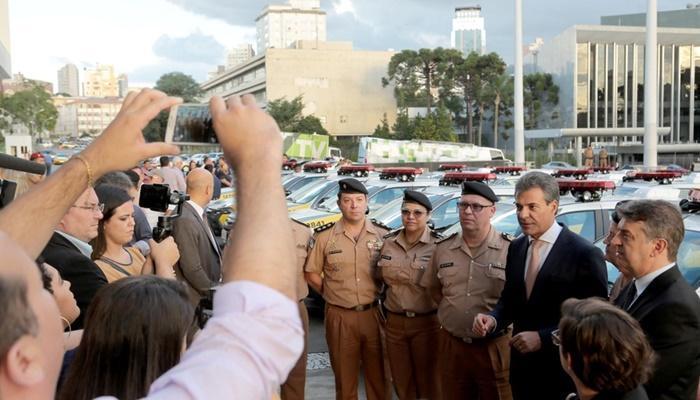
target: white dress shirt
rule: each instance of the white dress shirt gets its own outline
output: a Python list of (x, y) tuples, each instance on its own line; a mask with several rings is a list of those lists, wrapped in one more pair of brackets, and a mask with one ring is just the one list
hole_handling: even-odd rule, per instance
[(304, 336), (297, 303), (269, 287), (249, 281), (239, 281), (222, 285), (215, 294), (213, 316), (184, 355), (180, 363), (156, 380), (151, 386), (147, 399), (165, 399), (169, 400), (190, 399), (222, 399), (269, 400), (285, 380), (301, 354), (304, 342)]
[(628, 307), (628, 310), (632, 305), (641, 295), (651, 283), (656, 278), (676, 265), (675, 262), (673, 262), (659, 269), (634, 280), (633, 283), (635, 284), (636, 292), (635, 298), (634, 298)]
[[(539, 258), (540, 262), (538, 266), (538, 270), (541, 268), (563, 228), (555, 221), (545, 233), (540, 236), (539, 240), (545, 243), (539, 248)], [(527, 271), (529, 267), (532, 249), (531, 243), (535, 239), (528, 235), (528, 242), (529, 244), (525, 263), (524, 280), (527, 275)]]

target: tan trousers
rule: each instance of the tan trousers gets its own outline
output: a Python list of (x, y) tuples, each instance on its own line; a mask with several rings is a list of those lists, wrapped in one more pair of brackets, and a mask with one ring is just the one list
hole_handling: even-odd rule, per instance
[(607, 168), (608, 166), (608, 157), (600, 157), (599, 162), (601, 168)]
[(593, 166), (593, 158), (587, 158), (586, 157), (584, 166), (588, 168), (592, 168)]
[(431, 399), (442, 399), (440, 392), (440, 374), (438, 370), (437, 354), (440, 326), (436, 314), (411, 317), (399, 314), (387, 313), (386, 334), (387, 349), (394, 386), (400, 400)]
[(509, 380), (510, 354), (509, 341), (512, 335), (508, 334), (497, 338), (477, 340), (468, 343), (452, 335), (442, 328), (440, 332), (442, 345), (439, 357), (442, 371), (442, 391), (444, 399), (512, 400), (512, 395)]
[(335, 377), (336, 399), (341, 400), (353, 400), (358, 398), (358, 383), (361, 364), (364, 370), (366, 391), (368, 400), (379, 400), (385, 398), (385, 386), (378, 307), (374, 307), (364, 311), (354, 311), (327, 304), (325, 314), (325, 320), (326, 340), (328, 345), (331, 364)]
[(281, 400), (304, 400), (305, 381), (306, 377), (307, 355), (307, 339), (309, 327), (309, 320), (308, 311), (303, 301), (299, 301), (299, 311), (304, 330), (304, 348), (301, 356), (289, 374), (287, 379), (281, 388)]

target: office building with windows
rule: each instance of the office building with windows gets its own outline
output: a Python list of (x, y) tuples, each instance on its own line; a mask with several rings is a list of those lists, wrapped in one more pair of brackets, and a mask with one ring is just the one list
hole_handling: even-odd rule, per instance
[(455, 8), (455, 14), (452, 21), (451, 47), (460, 50), (465, 56), (473, 51), (479, 54), (484, 54), (486, 45), (486, 34), (484, 24), (484, 19), (481, 15), (481, 7), (477, 5), (478, 6), (460, 7)]
[[(619, 156), (619, 162), (641, 162), (643, 152), (642, 144), (644, 123), (645, 27), (602, 25), (577, 25), (567, 29), (540, 49), (538, 60), (541, 72), (551, 73), (559, 87), (559, 116), (556, 128), (570, 128), (593, 132), (583, 136), (584, 146), (591, 142), (594, 147), (605, 146)], [(656, 81), (658, 87), (659, 163), (677, 162), (689, 164), (700, 149), (700, 29), (684, 28), (658, 28), (658, 75)], [(568, 138), (564, 145), (573, 146), (572, 138)], [(619, 132), (630, 132), (631, 136), (619, 136)]]
[(73, 97), (77, 97), (81, 95), (79, 90), (80, 86), (79, 81), (79, 71), (77, 67), (73, 64), (67, 64), (59, 69), (57, 74), (58, 82), (58, 93), (68, 94)]
[(257, 54), (262, 54), (269, 48), (285, 48), (297, 41), (304, 40), (321, 42), (326, 40), (326, 12), (320, 8), (320, 0), (289, 0), (288, 4), (282, 5), (267, 5), (256, 19), (257, 41)]

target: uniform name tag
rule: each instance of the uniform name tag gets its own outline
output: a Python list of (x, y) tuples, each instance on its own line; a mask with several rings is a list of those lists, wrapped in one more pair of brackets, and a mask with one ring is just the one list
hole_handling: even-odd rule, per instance
[(329, 251), (329, 255), (342, 253), (342, 250), (340, 249), (337, 249)]
[(393, 258), (390, 256), (386, 255), (382, 255), (381, 258), (383, 259), (390, 260)]
[(450, 263), (444, 263), (439, 265), (439, 268), (444, 268), (453, 266), (455, 264), (452, 262), (448, 262)]

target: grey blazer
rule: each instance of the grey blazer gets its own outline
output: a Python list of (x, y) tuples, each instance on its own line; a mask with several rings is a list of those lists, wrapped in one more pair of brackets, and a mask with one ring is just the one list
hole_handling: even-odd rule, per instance
[(181, 257), (174, 267), (177, 279), (186, 283), (188, 287), (191, 301), (195, 306), (206, 293), (208, 289), (217, 284), (220, 280), (221, 275), (220, 252), (216, 244), (212, 242), (206, 230), (206, 224), (189, 203), (184, 203), (182, 210), (182, 215), (173, 221), (173, 237), (178, 247)]

